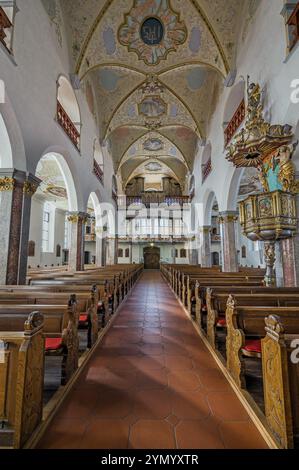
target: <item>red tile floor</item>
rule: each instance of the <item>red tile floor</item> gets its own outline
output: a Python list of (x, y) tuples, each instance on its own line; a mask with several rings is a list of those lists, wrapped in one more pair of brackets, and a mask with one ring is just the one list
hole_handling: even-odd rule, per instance
[(89, 449), (147, 449), (208, 449), (267, 448), (266, 444), (198, 335), (171, 290), (162, 278), (159, 272), (145, 271), (127, 299), (122, 306), (113, 325), (81, 374), (74, 388), (58, 413), (38, 447), (48, 449), (78, 448)]

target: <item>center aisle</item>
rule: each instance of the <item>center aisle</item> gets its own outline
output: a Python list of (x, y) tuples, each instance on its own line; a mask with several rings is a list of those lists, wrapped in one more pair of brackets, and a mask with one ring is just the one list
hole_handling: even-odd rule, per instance
[(170, 289), (159, 272), (145, 271), (128, 298), (123, 304), (113, 325), (87, 365), (69, 396), (52, 423), (38, 447), (46, 449), (81, 448), (85, 449), (142, 448), (157, 449), (161, 448), (176, 449), (267, 448), (266, 444), (208, 351)]

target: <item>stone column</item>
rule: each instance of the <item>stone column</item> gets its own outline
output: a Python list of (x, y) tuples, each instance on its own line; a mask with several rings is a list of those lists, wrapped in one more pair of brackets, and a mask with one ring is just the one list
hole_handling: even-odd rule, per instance
[(114, 238), (107, 238), (106, 241), (106, 265), (111, 265), (115, 264), (115, 254), (116, 256), (115, 249), (116, 246), (115, 243), (116, 242)]
[(211, 226), (203, 226), (199, 228), (199, 263), (203, 267), (211, 267), (212, 265), (211, 254), (211, 230), (212, 230)]
[(228, 211), (219, 213), (222, 252), (223, 266), (222, 265), (223, 272), (238, 272), (239, 269), (238, 264), (237, 252), (236, 241), (236, 224), (238, 220), (238, 212), (234, 211)]
[(71, 224), (71, 229), (69, 259), (69, 269), (72, 271), (80, 271), (84, 270), (84, 243), (85, 225), (87, 220), (88, 214), (81, 212), (73, 212), (68, 215), (68, 220)]
[(28, 246), (30, 229), (31, 213), (31, 205), (33, 196), (37, 190), (41, 180), (31, 174), (29, 174), (26, 179), (23, 190), (23, 207), (22, 220), (21, 243), (20, 257), (19, 270), (19, 274), (18, 283), (22, 285), (22, 284), (26, 284), (27, 267), (28, 259)]
[(95, 258), (96, 258), (95, 262), (98, 267), (103, 266), (103, 229), (99, 227), (96, 227), (95, 230), (96, 239), (96, 243)]
[(20, 284), (24, 284), (26, 280), (27, 264), (27, 255), (30, 221), (30, 216), (31, 198), (38, 186), (39, 180), (32, 177), (35, 183), (31, 183), (31, 176), (27, 177), (25, 172), (20, 171), (13, 169), (2, 169), (0, 172), (0, 199), (1, 197), (0, 210), (1, 229), (0, 236), (0, 284), (6, 284), (11, 285)]
[(277, 241), (275, 244), (275, 264), (274, 268), (275, 270), (276, 286), (279, 287), (283, 287), (284, 285), (284, 266), (283, 257), (284, 259), (283, 250), (283, 246), (282, 241)]

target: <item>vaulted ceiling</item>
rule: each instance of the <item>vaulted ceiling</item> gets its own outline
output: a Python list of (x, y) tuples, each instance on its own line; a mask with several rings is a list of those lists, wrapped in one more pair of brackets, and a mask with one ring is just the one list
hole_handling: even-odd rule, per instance
[[(101, 141), (108, 144), (113, 158), (116, 172), (120, 171), (123, 179), (127, 181), (140, 165), (153, 157), (159, 160), (181, 179), (192, 169), (198, 143), (206, 137), (211, 116), (214, 110), (224, 80), (233, 69), (240, 21), (244, 12), (244, 6), (248, 7), (252, 0), (142, 0), (62, 0), (61, 6), (68, 38), (74, 73), (79, 77), (91, 110), (97, 119)], [(162, 141), (160, 150), (146, 149), (144, 143), (150, 139)]]

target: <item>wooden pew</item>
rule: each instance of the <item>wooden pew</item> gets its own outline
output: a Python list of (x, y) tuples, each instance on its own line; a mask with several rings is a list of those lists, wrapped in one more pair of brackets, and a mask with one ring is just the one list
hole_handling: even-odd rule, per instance
[(284, 323), (287, 334), (295, 334), (299, 327), (299, 307), (270, 307), (248, 306), (238, 306), (234, 296), (230, 295), (227, 302), (226, 314), (227, 332), (226, 340), (227, 368), (237, 385), (241, 388), (246, 388), (245, 373), (245, 361), (244, 357), (250, 354), (256, 357), (261, 357), (261, 340), (264, 336), (264, 318), (270, 314), (279, 316)]
[(299, 446), (299, 335), (299, 324), (295, 335), (285, 333), (288, 328), (285, 321), (280, 317), (276, 315), (270, 315), (265, 320), (266, 328), (266, 336), (262, 341), (262, 354), (265, 412), (268, 424), (279, 446), (286, 449)]
[(259, 289), (247, 288), (241, 289), (237, 292), (234, 287), (230, 287), (223, 292), (219, 292), (219, 289), (215, 288), (214, 289), (208, 288), (206, 296), (207, 308), (207, 314), (206, 331), (208, 340), (214, 349), (216, 349), (217, 328), (226, 328), (226, 324), (225, 315), (228, 297), (233, 292), (238, 306), (267, 306), (271, 307), (292, 306), (299, 306), (299, 289), (270, 288), (270, 293), (268, 288), (257, 288)]
[(32, 311), (37, 310), (43, 314), (44, 320), (44, 332), (46, 339), (45, 345), (46, 355), (62, 356), (61, 380), (61, 384), (65, 385), (78, 367), (79, 346), (78, 329), (78, 315), (76, 309), (76, 304), (71, 298), (68, 305), (32, 305), (28, 304), (24, 305), (0, 305), (0, 331), (20, 331), (21, 326)]
[[(4, 305), (5, 304), (42, 304), (44, 305), (67, 304), (70, 298), (70, 292), (56, 292), (53, 296), (53, 292), (44, 288), (35, 289), (27, 286), (22, 288), (15, 287), (13, 291), (7, 292), (0, 290), (0, 304)], [(90, 291), (84, 292), (77, 291), (77, 294), (72, 294), (73, 301), (76, 302), (77, 311), (79, 315), (79, 326), (87, 329), (87, 347), (91, 348), (93, 344), (97, 341), (99, 328), (98, 311), (98, 291), (95, 285)]]
[(36, 311), (21, 317), (14, 324), (14, 328), (6, 331), (0, 331), (0, 418), (1, 425), (0, 430), (0, 447), (6, 447), (21, 448), (26, 442), (42, 420), (42, 403), (44, 372), (44, 337), (43, 332), (44, 320), (42, 315)]

